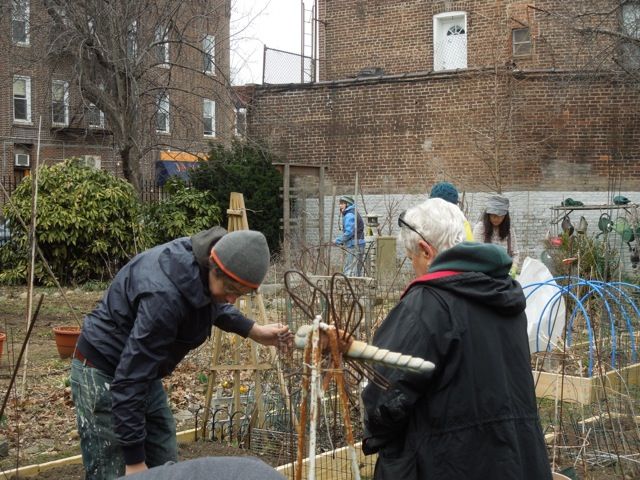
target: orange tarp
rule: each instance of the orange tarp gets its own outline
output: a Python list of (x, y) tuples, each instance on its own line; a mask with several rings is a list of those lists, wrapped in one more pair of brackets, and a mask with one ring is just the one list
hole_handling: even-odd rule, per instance
[(194, 162), (201, 161), (207, 159), (207, 154), (203, 153), (192, 153), (176, 151), (160, 151), (160, 161), (171, 161)]

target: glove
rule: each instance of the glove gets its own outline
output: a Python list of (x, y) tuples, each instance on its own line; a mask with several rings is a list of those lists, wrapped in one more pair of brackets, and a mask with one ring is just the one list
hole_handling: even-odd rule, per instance
[(516, 278), (518, 271), (517, 273), (517, 268), (514, 266), (513, 265), (509, 272), (509, 275), (514, 279)]

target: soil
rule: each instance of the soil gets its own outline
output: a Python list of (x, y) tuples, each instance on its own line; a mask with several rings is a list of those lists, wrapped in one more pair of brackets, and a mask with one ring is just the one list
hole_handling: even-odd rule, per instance
[[(224, 444), (219, 442), (205, 441), (198, 442), (179, 444), (179, 456), (180, 460), (185, 460), (210, 456), (257, 456), (253, 452)], [(28, 478), (40, 480), (82, 480), (85, 478), (83, 465), (79, 464), (67, 465), (44, 471), (34, 476)], [(258, 457), (267, 463), (275, 467), (277, 462), (273, 461), (267, 457)], [(7, 479), (9, 480), (17, 478), (12, 476)]]

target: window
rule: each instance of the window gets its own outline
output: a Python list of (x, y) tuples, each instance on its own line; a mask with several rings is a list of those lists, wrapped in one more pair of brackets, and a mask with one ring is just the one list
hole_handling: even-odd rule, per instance
[(204, 72), (215, 75), (215, 37), (210, 35), (206, 35), (203, 40), (203, 66)]
[(436, 15), (433, 18), (434, 46), (434, 71), (444, 70), (463, 69), (467, 68), (467, 25), (465, 12), (449, 12)]
[(69, 116), (69, 101), (68, 82), (54, 80), (52, 83), (52, 124), (68, 126)]
[(215, 102), (211, 100), (204, 99), (203, 104), (203, 114), (204, 136), (211, 137), (215, 137)]
[(13, 81), (13, 93), (14, 121), (20, 123), (27, 123), (31, 122), (31, 79), (28, 77), (18, 76), (14, 76)]
[(15, 44), (22, 45), (29, 45), (29, 0), (12, 0), (12, 39)]
[(90, 17), (87, 17), (87, 26), (89, 34), (89, 35), (93, 36), (96, 34), (96, 30), (95, 26), (96, 24), (94, 18)]
[(512, 51), (514, 56), (526, 56), (531, 55), (532, 51), (532, 45), (530, 33), (530, 30), (527, 26), (526, 28), (518, 28), (512, 30)]
[(169, 60), (169, 53), (168, 32), (166, 28), (162, 27), (157, 27), (155, 35), (155, 54), (157, 62), (163, 66), (168, 66)]
[(640, 2), (628, 2), (623, 5), (621, 10), (622, 32), (625, 37), (630, 37), (621, 39), (621, 50), (623, 57), (622, 62), (629, 68), (635, 69), (640, 68), (640, 47), (635, 41), (640, 38)]
[(90, 128), (104, 128), (104, 112), (97, 108), (97, 106), (91, 103), (87, 108), (86, 115), (87, 123)]
[(60, 5), (50, 4), (49, 8), (53, 10), (53, 17), (57, 27), (70, 27), (70, 22), (67, 16), (67, 11), (64, 5)]
[(246, 137), (246, 117), (247, 109), (243, 107), (236, 107), (235, 124), (235, 136)]
[(169, 98), (167, 93), (161, 93), (158, 97), (157, 102), (156, 125), (156, 131), (162, 133), (169, 133)]
[(129, 26), (127, 30), (127, 46), (126, 44), (128, 58), (135, 58), (137, 54), (137, 22), (133, 21)]
[(622, 14), (623, 32), (627, 35), (635, 39), (640, 39), (640, 3), (633, 3), (629, 2), (622, 6)]

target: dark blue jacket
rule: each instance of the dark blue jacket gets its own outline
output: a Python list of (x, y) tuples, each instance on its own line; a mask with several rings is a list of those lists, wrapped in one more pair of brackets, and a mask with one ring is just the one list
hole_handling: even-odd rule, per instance
[(114, 377), (111, 388), (115, 432), (122, 446), (126, 463), (143, 462), (145, 437), (144, 400), (150, 382), (170, 374), (188, 352), (202, 344), (209, 336), (213, 325), (246, 337), (255, 322), (245, 317), (232, 305), (212, 303), (206, 273), (200, 270), (193, 253), (191, 239), (185, 237), (155, 247), (136, 256), (119, 271), (97, 307), (85, 317), (78, 348), (97, 368)]

